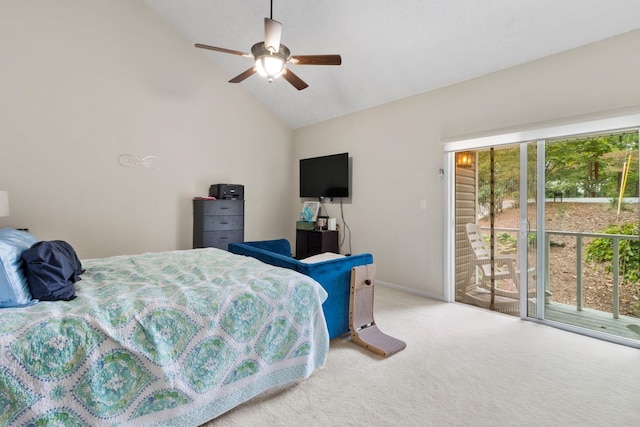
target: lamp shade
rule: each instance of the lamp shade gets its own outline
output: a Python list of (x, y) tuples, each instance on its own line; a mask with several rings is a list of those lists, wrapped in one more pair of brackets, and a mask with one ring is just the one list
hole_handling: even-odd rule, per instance
[(283, 72), (285, 67), (285, 63), (281, 57), (274, 55), (264, 55), (256, 59), (255, 65), (258, 73), (263, 76), (272, 79), (280, 76)]
[(0, 191), (0, 217), (10, 216), (9, 215), (9, 205), (8, 192), (6, 191)]

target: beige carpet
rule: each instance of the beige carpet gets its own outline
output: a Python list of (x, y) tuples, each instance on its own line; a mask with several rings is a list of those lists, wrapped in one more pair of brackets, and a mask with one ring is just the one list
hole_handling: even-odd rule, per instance
[(358, 347), (348, 339), (333, 339), (326, 366), (306, 380), (285, 388), (263, 394), (223, 415), (205, 426), (548, 426), (623, 426), (640, 425), (640, 350), (609, 343), (468, 306), (437, 302), (377, 285), (376, 293), (375, 318), (380, 330), (407, 342), (406, 349), (386, 359)]

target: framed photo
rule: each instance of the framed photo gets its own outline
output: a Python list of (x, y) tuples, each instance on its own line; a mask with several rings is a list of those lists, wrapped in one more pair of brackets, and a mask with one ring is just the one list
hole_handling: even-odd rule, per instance
[(310, 221), (315, 222), (317, 218), (320, 206), (320, 202), (314, 202), (306, 201), (308, 202), (304, 202), (303, 211), (304, 213), (308, 209), (311, 214), (311, 218)]
[(318, 216), (316, 223), (318, 229), (321, 230), (327, 230), (328, 225), (328, 221), (329, 217), (325, 216)]

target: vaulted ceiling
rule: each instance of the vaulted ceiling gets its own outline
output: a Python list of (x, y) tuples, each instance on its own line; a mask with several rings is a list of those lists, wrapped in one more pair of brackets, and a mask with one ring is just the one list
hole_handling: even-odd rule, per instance
[[(272, 18), (283, 24), (282, 43), (288, 47), (293, 55), (341, 54), (342, 66), (288, 65), (309, 87), (299, 92), (281, 77), (270, 83), (256, 74), (238, 84), (237, 90), (249, 91), (292, 128), (302, 127), (477, 77), (571, 49), (640, 28), (640, 2), (636, 0), (370, 0), (315, 0), (311, 1), (273, 0)], [(201, 43), (249, 53), (252, 45), (264, 39), (263, 18), (271, 15), (270, 0), (145, 0), (146, 4), (166, 20), (191, 43)], [(218, 52), (199, 50), (232, 78), (251, 67), (252, 59)]]

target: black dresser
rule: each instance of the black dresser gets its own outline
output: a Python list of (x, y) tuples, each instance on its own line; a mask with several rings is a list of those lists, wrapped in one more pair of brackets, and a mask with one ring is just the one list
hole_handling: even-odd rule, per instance
[(228, 250), (228, 243), (244, 241), (244, 200), (217, 200), (193, 199), (193, 206), (194, 219), (193, 228), (193, 248), (212, 247)]

